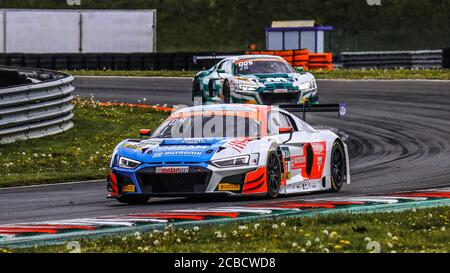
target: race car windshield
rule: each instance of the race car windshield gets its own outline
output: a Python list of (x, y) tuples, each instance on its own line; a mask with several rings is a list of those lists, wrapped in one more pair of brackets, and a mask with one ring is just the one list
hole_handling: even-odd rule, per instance
[(216, 115), (212, 116), (192, 116), (173, 119), (168, 120), (161, 125), (155, 132), (153, 136), (155, 138), (206, 138), (245, 137), (260, 137), (260, 125), (256, 120), (246, 117), (238, 116)]
[(282, 61), (272, 60), (247, 60), (245, 61), (240, 61), (235, 64), (235, 74), (238, 75), (264, 74), (268, 74), (281, 73), (281, 74), (288, 73), (294, 73), (293, 69), (286, 63)]

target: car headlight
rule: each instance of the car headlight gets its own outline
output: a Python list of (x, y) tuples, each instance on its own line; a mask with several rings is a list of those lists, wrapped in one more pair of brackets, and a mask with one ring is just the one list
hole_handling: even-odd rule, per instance
[(258, 87), (254, 85), (244, 84), (239, 84), (238, 87), (239, 90), (248, 91), (255, 91), (259, 88)]
[(307, 82), (299, 84), (298, 87), (299, 89), (303, 90), (310, 89), (314, 88), (314, 82), (310, 81), (312, 82)]
[(230, 158), (216, 160), (212, 161), (212, 164), (220, 168), (227, 167), (235, 167), (246, 166), (257, 165), (259, 161), (259, 155), (260, 154), (256, 153), (255, 154), (239, 156)]
[(119, 166), (120, 168), (133, 169), (137, 167), (141, 164), (141, 162), (134, 160), (123, 157), (120, 157), (119, 162)]

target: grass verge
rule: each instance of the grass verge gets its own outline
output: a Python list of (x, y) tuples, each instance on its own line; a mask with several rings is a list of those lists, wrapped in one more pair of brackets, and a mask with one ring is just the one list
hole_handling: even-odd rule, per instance
[[(401, 69), (337, 69), (333, 71), (327, 71), (323, 70), (311, 71), (316, 77), (318, 79), (422, 79), (445, 80), (450, 80), (450, 69), (423, 69), (419, 70)], [(193, 71), (121, 71), (103, 70), (99, 71), (91, 70), (78, 70), (76, 71), (65, 71), (68, 73), (75, 76), (127, 76), (150, 77), (194, 77), (197, 72)]]
[(40, 139), (29, 140), (0, 146), (0, 187), (85, 180), (105, 178), (107, 174), (110, 157), (115, 146), (122, 140), (126, 138), (137, 138), (139, 134), (139, 129), (144, 128), (154, 129), (167, 117), (166, 113), (149, 109), (133, 108), (125, 106), (101, 106), (94, 101), (74, 100), (75, 108), (74, 128), (65, 133)]
[[(279, 218), (275, 220), (267, 220), (228, 224), (217, 226), (212, 225), (187, 228), (169, 227), (162, 231), (155, 231), (124, 236), (109, 236), (96, 239), (81, 239), (80, 243), (82, 252), (182, 252), (210, 253), (221, 252), (249, 253), (304, 252), (370, 252), (374, 251), (387, 252), (450, 252), (450, 233), (449, 228), (450, 210), (444, 206), (439, 208), (423, 209), (392, 213), (345, 214), (324, 215), (308, 218)], [(23, 249), (3, 250), (5, 252), (68, 252), (65, 245), (58, 246), (46, 246)]]

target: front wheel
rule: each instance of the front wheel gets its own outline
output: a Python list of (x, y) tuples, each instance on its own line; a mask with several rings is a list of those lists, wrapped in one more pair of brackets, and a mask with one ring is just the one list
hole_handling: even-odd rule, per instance
[(121, 203), (123, 203), (131, 205), (142, 205), (147, 203), (150, 198), (151, 197), (146, 196), (136, 195), (137, 196), (129, 195), (123, 195), (117, 198), (117, 200)]
[(227, 81), (226, 80), (223, 84), (223, 91), (224, 103), (231, 103), (231, 98), (230, 83)]
[(332, 149), (331, 154), (331, 164), (330, 168), (331, 172), (331, 191), (334, 192), (339, 192), (344, 182), (345, 166), (345, 157), (344, 150), (342, 146), (339, 142), (335, 142)]
[(200, 83), (198, 80), (199, 79), (195, 79), (193, 83), (193, 89), (192, 94), (193, 100), (197, 97), (203, 97), (202, 94)]
[(267, 163), (267, 197), (272, 198), (274, 198), (278, 196), (280, 189), (282, 171), (282, 167), (279, 155), (274, 151), (270, 151), (268, 156)]

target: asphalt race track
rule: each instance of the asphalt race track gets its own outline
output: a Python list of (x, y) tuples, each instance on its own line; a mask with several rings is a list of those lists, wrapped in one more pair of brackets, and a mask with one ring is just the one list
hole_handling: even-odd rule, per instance
[[(321, 102), (326, 103), (344, 102), (348, 104), (348, 114), (344, 120), (339, 120), (332, 114), (310, 114), (307, 120), (312, 125), (339, 128), (341, 135), (348, 135), (347, 143), (351, 154), (352, 185), (343, 185), (342, 191), (335, 195), (340, 196), (362, 194), (379, 194), (410, 190), (450, 186), (450, 82), (446, 81), (326, 81), (319, 82)], [(258, 202), (266, 202), (262, 199), (210, 199), (206, 198), (198, 200), (181, 198), (166, 199), (156, 198), (142, 206), (130, 206), (119, 204), (115, 201), (105, 199), (106, 194), (105, 181), (98, 182), (78, 183), (35, 187), (0, 189), (0, 224), (112, 215), (170, 209), (203, 207)], [(85, 97), (93, 96), (102, 101), (115, 101), (135, 103), (145, 101), (149, 104), (190, 104), (190, 94), (191, 80), (186, 78), (89, 78), (84, 77), (75, 79), (76, 94)], [(319, 197), (324, 194), (311, 194), (301, 198)], [(294, 196), (285, 199), (299, 198)]]

